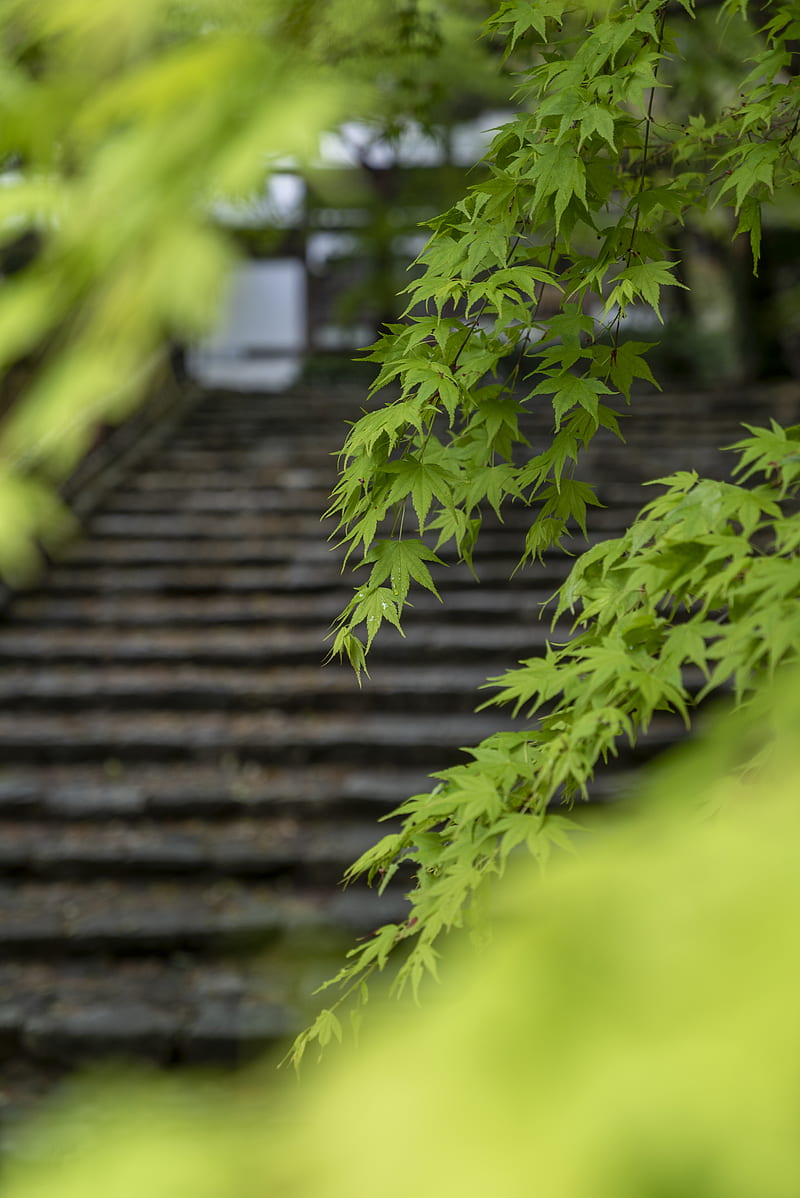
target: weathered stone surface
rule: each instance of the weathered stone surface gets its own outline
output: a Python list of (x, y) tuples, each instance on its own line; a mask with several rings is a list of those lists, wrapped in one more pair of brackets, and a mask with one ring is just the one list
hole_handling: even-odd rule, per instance
[(296, 933), (321, 935), (338, 929), (363, 935), (387, 919), (402, 918), (406, 906), (397, 891), (381, 896), (361, 888), (346, 891), (241, 881), (230, 877), (199, 883), (177, 876), (168, 881), (111, 880), (100, 878), (84, 881), (29, 881), (0, 884), (0, 958), (58, 953), (68, 956), (102, 953), (120, 954), (167, 953), (205, 949), (264, 948), (277, 939), (285, 940)]
[[(320, 666), (325, 653), (324, 630), (300, 630), (287, 626), (264, 623), (243, 630), (197, 627), (193, 629), (153, 629), (143, 632), (133, 629), (51, 628), (0, 632), (0, 663), (53, 662), (97, 662), (101, 667), (109, 662), (167, 661), (178, 664), (227, 663), (262, 666), (314, 662)], [(480, 654), (484, 661), (496, 652), (512, 658), (516, 652), (530, 655), (543, 646), (548, 634), (547, 626), (526, 621), (523, 608), (521, 621), (449, 626), (429, 619), (409, 621), (406, 639), (428, 658), (432, 654), (458, 656)], [(409, 654), (403, 641), (390, 627), (377, 657), (382, 661), (408, 659)]]
[(115, 757), (102, 762), (54, 765), (31, 764), (9, 767), (0, 787), (0, 813), (62, 819), (112, 818), (119, 814), (170, 816), (201, 815), (206, 818), (250, 812), (314, 815), (375, 817), (425, 785), (426, 772), (378, 763), (373, 768), (330, 763), (316, 767), (273, 767), (252, 761), (240, 763), (233, 757), (214, 765), (176, 764), (165, 770), (163, 763), (141, 762), (124, 764)]
[(62, 1003), (55, 1003), (47, 1012), (27, 1020), (21, 1041), (22, 1047), (33, 1057), (70, 1065), (106, 1059), (122, 1060), (127, 1059), (147, 1060), (157, 1064), (169, 1064), (173, 1055), (173, 1049), (182, 1022), (176, 1013), (159, 1010), (151, 1004), (126, 1000), (118, 1000), (114, 1003), (89, 1003), (73, 1009)]
[(169, 875), (198, 874), (228, 877), (291, 877), (296, 881), (326, 881), (335, 886), (350, 862), (368, 848), (375, 838), (373, 822), (303, 820), (289, 815), (267, 818), (256, 815), (210, 821), (197, 816), (181, 820), (127, 819), (109, 815), (70, 824), (0, 819), (0, 871), (49, 877), (90, 876), (112, 871), (116, 875)]

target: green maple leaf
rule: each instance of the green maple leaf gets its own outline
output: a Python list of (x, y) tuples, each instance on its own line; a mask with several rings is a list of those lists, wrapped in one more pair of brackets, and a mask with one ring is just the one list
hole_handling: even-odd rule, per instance
[(549, 394), (553, 396), (553, 404), (556, 431), (560, 428), (564, 415), (574, 407), (579, 406), (585, 409), (592, 417), (597, 425), (599, 421), (598, 416), (599, 396), (613, 393), (602, 380), (588, 377), (579, 377), (567, 372), (561, 372), (553, 377), (543, 380), (535, 389), (533, 394)]
[(378, 586), (390, 577), (393, 595), (399, 604), (405, 602), (411, 578), (441, 599), (425, 562), (443, 564), (435, 552), (418, 539), (379, 540), (365, 557), (361, 565), (373, 565), (368, 584), (370, 588)]

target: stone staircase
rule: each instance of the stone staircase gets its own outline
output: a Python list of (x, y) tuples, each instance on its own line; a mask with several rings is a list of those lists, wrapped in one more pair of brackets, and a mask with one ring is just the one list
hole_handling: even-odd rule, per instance
[[(363, 690), (344, 665), (321, 666), (329, 624), (352, 591), (320, 516), (334, 481), (334, 453), (361, 404), (361, 395), (343, 386), (272, 396), (206, 394), (139, 470), (122, 481), (88, 521), (85, 535), (50, 572), (41, 588), (15, 596), (0, 624), (0, 1111), (24, 1110), (76, 1066), (106, 1058), (142, 1059), (166, 1067), (235, 1063), (291, 1034), (308, 1011), (309, 994), (335, 967), (345, 945), (405, 911), (402, 888), (384, 894), (338, 885), (344, 868), (381, 833), (375, 819), (426, 784), (427, 775), (460, 759), (457, 750), (510, 723), (501, 712), (474, 713), (477, 685), (543, 645), (549, 628), (537, 620), (539, 608), (570, 568), (560, 553), (508, 580), (524, 536), (523, 510), (488, 529), (476, 560), (481, 586), (460, 566), (439, 572), (444, 606), (426, 593), (416, 595), (404, 641), (390, 628), (376, 641)], [(691, 465), (717, 476), (725, 467), (716, 446), (737, 439), (739, 420), (797, 419), (797, 387), (786, 385), (757, 400), (749, 394), (641, 396), (626, 423), (627, 447), (600, 437), (581, 474), (597, 482), (606, 507), (592, 512), (591, 538), (620, 532), (643, 500), (640, 480)], [(598, 802), (620, 793), (629, 767), (674, 740), (679, 728), (667, 717), (657, 721), (646, 743), (597, 780)], [(527, 433), (534, 443), (547, 433), (533, 418)]]

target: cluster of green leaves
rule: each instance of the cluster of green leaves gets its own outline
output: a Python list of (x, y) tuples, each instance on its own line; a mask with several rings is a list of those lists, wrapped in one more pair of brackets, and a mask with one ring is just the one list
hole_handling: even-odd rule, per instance
[[(591, 492), (573, 478), (580, 453), (601, 426), (618, 432), (617, 410), (638, 378), (654, 382), (644, 354), (650, 346), (621, 337), (630, 305), (648, 306), (660, 319), (663, 288), (677, 285), (674, 236), (688, 218), (711, 208), (731, 208), (758, 261), (761, 203), (773, 192), (790, 190), (799, 180), (795, 154), (800, 98), (786, 43), (793, 27), (792, 5), (775, 6), (771, 22), (759, 33), (734, 3), (720, 5), (719, 19), (736, 28), (737, 46), (749, 48), (755, 61), (738, 93), (722, 87), (712, 118), (675, 110), (662, 90), (681, 69), (675, 40), (692, 32), (689, 0), (672, 14), (657, 0), (571, 10), (557, 0), (535, 5), (507, 0), (487, 24), (492, 36), (503, 37), (516, 74), (519, 114), (499, 129), (487, 160), (488, 174), (453, 208), (434, 221), (402, 321), (389, 327), (367, 356), (380, 365), (370, 394), (381, 403), (353, 425), (344, 444), (340, 477), (331, 506), (342, 543), (372, 569), (337, 622), (332, 652), (347, 656), (358, 673), (382, 617), (398, 623), (408, 598), (407, 575), (428, 587), (424, 535), (434, 533), (434, 551), (451, 542), (459, 559), (470, 562), (484, 512), (511, 498), (531, 503), (532, 518), (522, 562), (559, 543), (571, 520), (581, 525)], [(542, 402), (551, 402), (555, 425), (551, 444), (531, 457), (518, 427), (519, 412)], [(405, 569), (392, 573), (400, 542)]]
[(401, 945), (408, 949), (392, 981), (394, 993), (417, 992), (425, 973), (436, 974), (441, 933), (461, 925), (469, 905), (488, 877), (503, 874), (511, 852), (524, 843), (537, 860), (546, 860), (554, 844), (569, 848), (574, 821), (552, 808), (585, 796), (598, 763), (616, 754), (621, 738), (635, 744), (659, 712), (679, 714), (688, 725), (692, 707), (710, 692), (731, 684), (740, 702), (778, 666), (800, 657), (800, 513), (793, 501), (800, 486), (800, 427), (785, 430), (773, 422), (772, 428), (753, 428), (737, 446), (739, 483), (702, 479), (691, 471), (656, 480), (666, 491), (646, 505), (623, 536), (597, 543), (579, 558), (555, 598), (554, 623), (567, 612), (573, 613), (573, 635), (490, 682), (498, 693), (490, 701), (539, 718), (530, 729), (496, 733), (468, 752), (473, 760), (433, 775), (439, 781), (430, 792), (412, 796), (389, 816), (403, 820), (400, 829), (382, 838), (347, 871), (347, 882), (363, 876), (384, 888), (398, 871), (413, 871), (409, 916), (402, 925), (389, 924), (349, 953), (349, 962), (329, 984), (341, 988), (341, 995), (294, 1044), (293, 1058), (298, 1063), (308, 1043), (342, 1033), (337, 1009), (353, 1000), (356, 1012), (369, 996), (367, 980)]
[[(359, 671), (382, 619), (399, 627), (412, 579), (432, 589), (427, 562), (449, 540), (469, 563), (484, 511), (513, 497), (533, 507), (521, 564), (560, 542), (572, 521), (582, 528), (593, 491), (573, 476), (581, 452), (600, 426), (618, 432), (614, 405), (630, 399), (635, 379), (653, 380), (644, 356), (649, 346), (621, 338), (622, 321), (630, 304), (648, 305), (660, 318), (661, 289), (676, 283), (673, 238), (686, 220), (715, 206), (731, 213), (735, 235), (747, 234), (757, 266), (761, 203), (800, 182), (795, 154), (800, 115), (800, 86), (789, 68), (797, 18), (792, 4), (775, 4), (760, 31), (740, 3), (721, 3), (717, 16), (751, 52), (750, 73), (733, 94), (727, 82), (700, 113), (676, 113), (658, 90), (681, 73), (677, 43), (691, 32), (692, 6), (626, 2), (587, 9), (504, 0), (488, 27), (507, 36), (507, 51), (519, 74), (521, 112), (498, 132), (489, 159), (490, 175), (434, 224), (403, 322), (390, 328), (369, 355), (381, 365), (372, 391), (399, 390), (353, 426), (344, 447), (342, 472), (332, 506), (349, 555), (358, 550), (370, 573), (339, 619), (332, 646)], [(540, 718), (529, 730), (499, 733), (469, 751), (472, 761), (441, 773), (432, 792), (411, 797), (395, 812), (403, 826), (364, 854), (346, 875), (387, 884), (399, 869), (412, 870), (411, 911), (405, 924), (386, 926), (357, 948), (332, 984), (341, 995), (297, 1041), (290, 1055), (297, 1064), (308, 1044), (341, 1032), (338, 1008), (367, 1001), (367, 979), (404, 946), (393, 989), (416, 992), (425, 973), (435, 973), (441, 933), (460, 924), (488, 875), (501, 873), (513, 848), (524, 843), (539, 860), (568, 839), (569, 821), (549, 809), (554, 801), (584, 795), (597, 763), (615, 753), (621, 737), (636, 741), (660, 710), (688, 716), (697, 697), (731, 680), (740, 699), (759, 675), (795, 653), (798, 640), (798, 518), (782, 504), (797, 480), (798, 439), (776, 426), (740, 442), (742, 482), (759, 471), (767, 480), (755, 488), (675, 474), (622, 538), (598, 545), (580, 559), (556, 599), (556, 617), (577, 611), (573, 638), (495, 680), (499, 702)], [(551, 445), (527, 458), (518, 415), (542, 396), (553, 404)]]

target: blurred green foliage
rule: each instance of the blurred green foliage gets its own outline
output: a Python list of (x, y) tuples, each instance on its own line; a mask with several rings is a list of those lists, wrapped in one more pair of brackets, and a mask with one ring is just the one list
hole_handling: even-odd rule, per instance
[(99, 424), (121, 420), (145, 392), (168, 336), (188, 337), (204, 329), (213, 317), (232, 250), (208, 216), (208, 203), (214, 196), (242, 196), (260, 187), (276, 153), (304, 156), (314, 151), (319, 128), (340, 115), (348, 97), (342, 78), (279, 35), (287, 6), (267, 0), (223, 6), (206, 0), (182, 6), (161, 0), (121, 6), (113, 0), (5, 0), (0, 7), (0, 153), (5, 168), (0, 180), (0, 244), (13, 249), (22, 235), (35, 235), (35, 248), (26, 267), (4, 277), (0, 293), (0, 374), (25, 364), (24, 386), (6, 390), (0, 437), (0, 572), (14, 578), (28, 573), (36, 557), (34, 537), (58, 537), (52, 487), (88, 448)]
[[(655, 329), (669, 311), (696, 325), (694, 344), (716, 350), (716, 379), (758, 353), (754, 326), (726, 361), (719, 343), (746, 310), (734, 297), (721, 314), (723, 263), (713, 272), (716, 237), (733, 243), (725, 253), (739, 280), (763, 267), (762, 209), (773, 219), (775, 204), (791, 208), (800, 184), (796, 146), (800, 131), (796, 6), (778, 0), (765, 11), (727, 0), (699, 19), (692, 4), (641, 0), (573, 7), (560, 0), (503, 0), (487, 27), (505, 40), (507, 60), (518, 73), (518, 112), (497, 131), (479, 176), (461, 201), (433, 221), (403, 317), (387, 326), (367, 358), (379, 367), (369, 394), (377, 401), (348, 431), (330, 509), (347, 559), (363, 572), (334, 626), (331, 651), (365, 674), (368, 654), (382, 625), (398, 628), (417, 585), (438, 595), (429, 563), (471, 562), (485, 516), (516, 501), (531, 511), (517, 570), (587, 531), (587, 513), (599, 498), (581, 474), (584, 451), (601, 429), (621, 438), (620, 413), (649, 386), (659, 386), (648, 357), (654, 345), (625, 336), (627, 314)], [(432, 788), (409, 797), (391, 813), (403, 822), (368, 849), (345, 873), (384, 888), (400, 870), (413, 870), (408, 917), (354, 946), (329, 987), (329, 1004), (296, 1040), (290, 1055), (297, 1065), (310, 1044), (328, 1044), (346, 1010), (364, 1007), (372, 980), (389, 968), (395, 993), (417, 988), (438, 967), (440, 937), (466, 919), (487, 878), (503, 872), (508, 854), (522, 843), (540, 860), (569, 838), (570, 820), (552, 807), (587, 795), (596, 767), (645, 732), (655, 712), (674, 712), (691, 724), (696, 703), (711, 690), (732, 683), (738, 700), (797, 649), (792, 627), (800, 586), (793, 526), (798, 479), (795, 429), (749, 427), (735, 481), (719, 484), (679, 469), (663, 480), (668, 494), (643, 507), (625, 536), (597, 544), (581, 557), (554, 598), (556, 615), (572, 614), (576, 636), (565, 645), (555, 641), (490, 683), (529, 725), (496, 732), (466, 751), (471, 760), (434, 774)], [(543, 405), (553, 413), (549, 440), (530, 446), (519, 417)], [(688, 269), (677, 248), (706, 240), (706, 269)], [(693, 669), (705, 677), (700, 695), (687, 684)], [(743, 57), (748, 69), (735, 84), (736, 61)]]
[(14, 581), (29, 577), (38, 559), (37, 543), (57, 543), (68, 523), (53, 490), (91, 445), (100, 425), (122, 420), (152, 385), (170, 339), (188, 340), (205, 331), (216, 314), (225, 277), (237, 253), (234, 239), (210, 219), (213, 201), (249, 198), (258, 193), (273, 166), (290, 160), (299, 166), (317, 156), (320, 132), (347, 117), (369, 117), (389, 132), (410, 116), (436, 120), (445, 110), (455, 61), (470, 64), (475, 89), (490, 76), (475, 65), (487, 55), (476, 47), (475, 22), (488, 11), (482, 0), (458, 8), (438, 0), (408, 6), (403, 0), (286, 0), (143, 0), (130, 6), (109, 0), (0, 0), (0, 274), (0, 575)]
[[(462, 941), (460, 963), (449, 962), (446, 981), (422, 1013), (396, 1007), (368, 1029), (360, 1050), (335, 1055), (300, 1081), (256, 1072), (225, 1089), (155, 1084), (93, 1089), (19, 1141), (5, 1181), (4, 1198), (247, 1198), (264, 1195), (328, 1198), (375, 1192), (387, 1198), (414, 1193), (435, 1198), (539, 1194), (559, 1198), (789, 1198), (797, 1192), (800, 1170), (797, 989), (800, 954), (800, 875), (797, 869), (800, 678), (791, 670), (736, 717), (720, 719), (707, 739), (662, 772), (636, 816), (586, 836), (581, 856), (554, 860), (542, 878), (525, 869), (494, 893), (494, 939), (479, 951)], [(758, 769), (738, 772), (743, 742), (760, 751)]]

